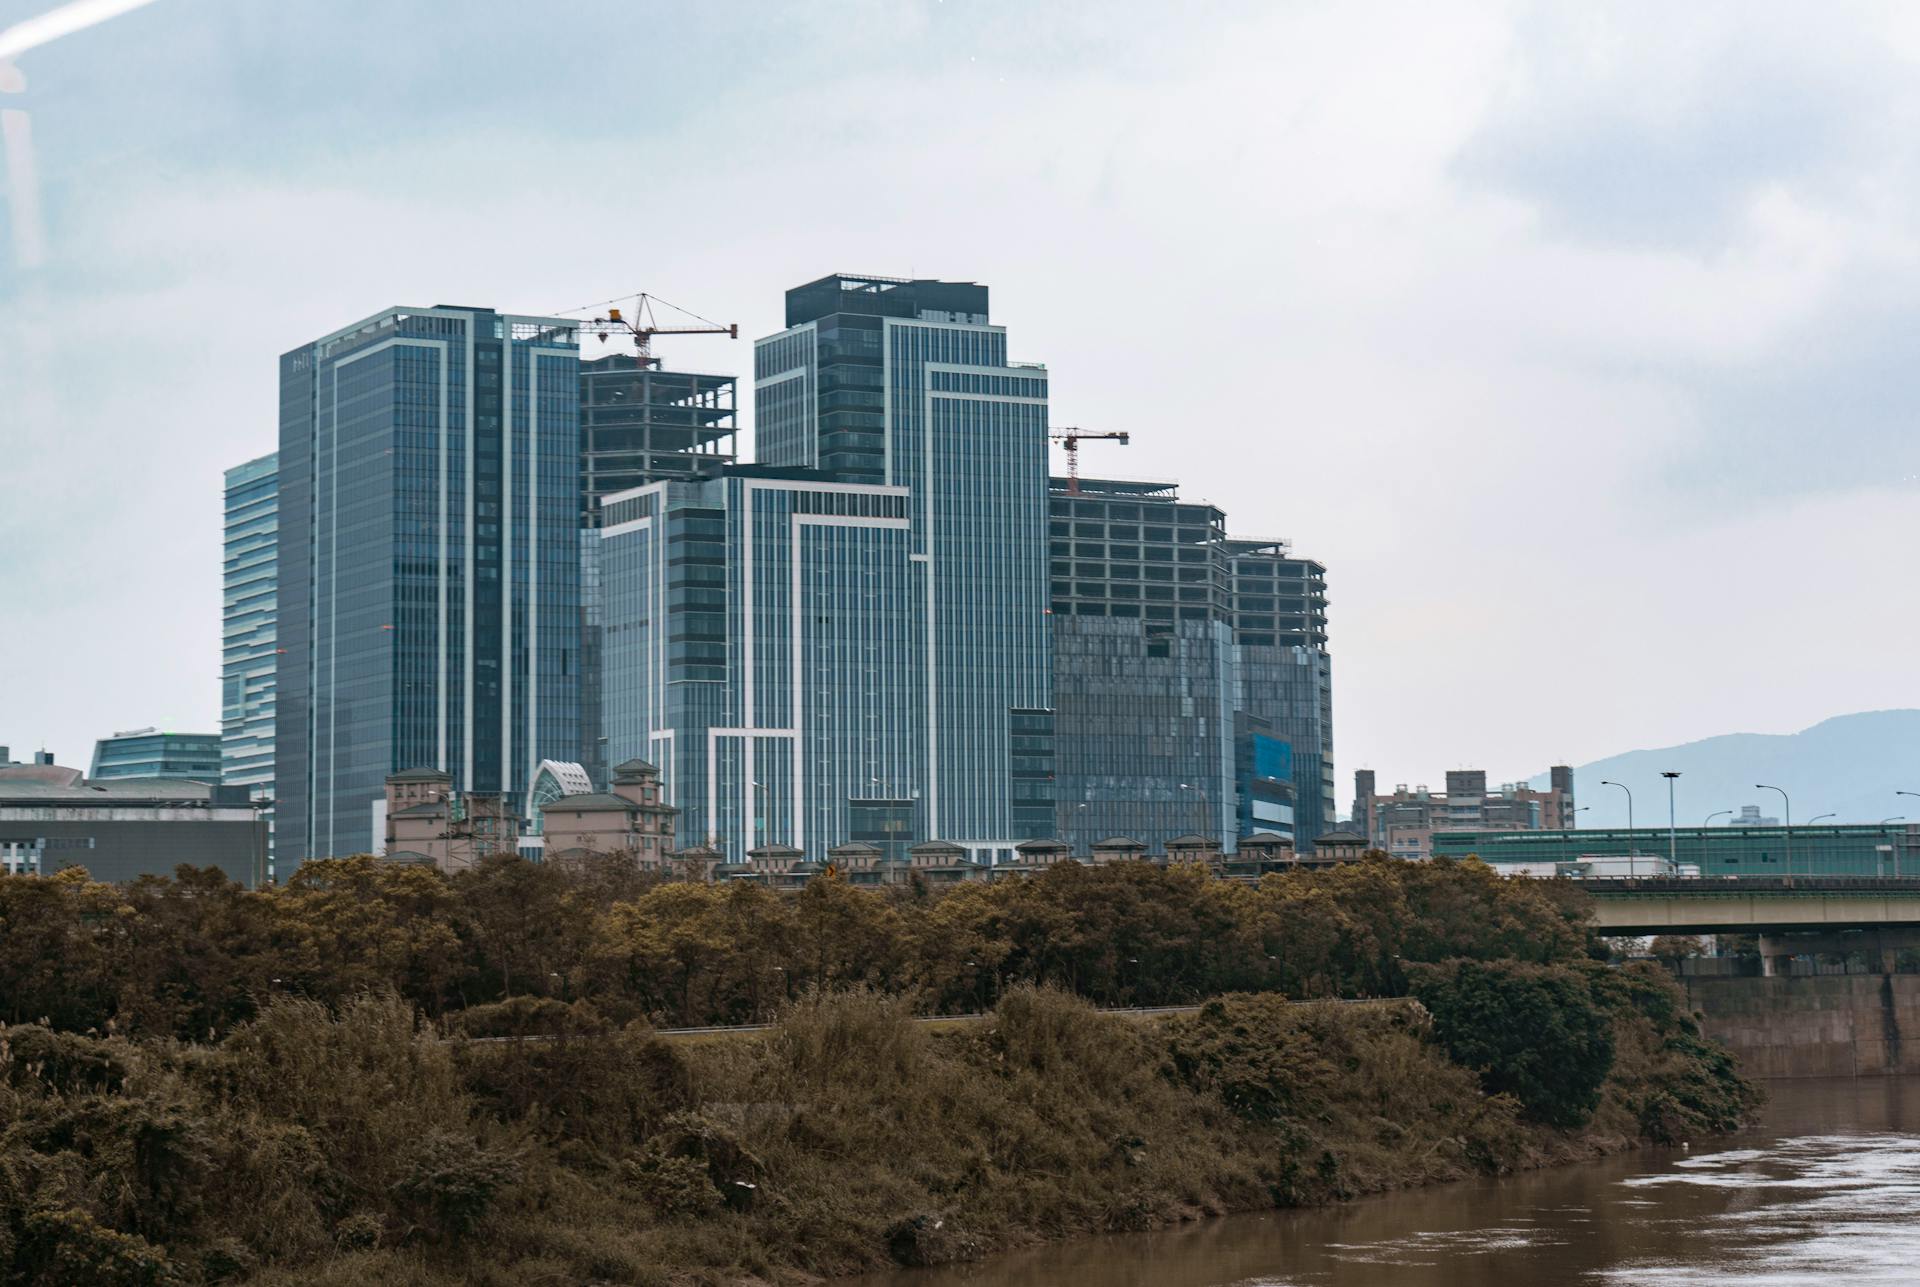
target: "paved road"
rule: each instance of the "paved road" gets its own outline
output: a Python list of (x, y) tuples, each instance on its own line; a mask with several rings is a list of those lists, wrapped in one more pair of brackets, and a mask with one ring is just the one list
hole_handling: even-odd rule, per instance
[[(742, 1035), (773, 1030), (779, 1025), (771, 1023), (658, 1029), (655, 1034), (663, 1038), (684, 1040)], [(1175, 1006), (1100, 1008), (1095, 1013), (1134, 1018), (1158, 1018), (1200, 1012), (1202, 1003)], [(938, 1029), (962, 1027), (992, 1018), (991, 1011), (954, 1015), (916, 1016), (913, 1022)], [(1336, 1005), (1387, 1005), (1404, 1004), (1407, 998), (1371, 998), (1367, 999), (1325, 998), (1293, 1001), (1288, 1004), (1300, 1006)], [(491, 1037), (469, 1038), (475, 1043), (554, 1039), (550, 1034), (530, 1034), (525, 1037)]]

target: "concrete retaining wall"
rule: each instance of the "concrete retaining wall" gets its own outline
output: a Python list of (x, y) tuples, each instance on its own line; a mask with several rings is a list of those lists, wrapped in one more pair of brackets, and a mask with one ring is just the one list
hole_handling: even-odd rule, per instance
[(1680, 979), (1692, 1006), (1701, 1012), (1705, 1032), (1736, 1052), (1746, 1075), (1760, 1077), (1870, 1076), (1920, 1073), (1920, 974), (1868, 974), (1839, 976)]

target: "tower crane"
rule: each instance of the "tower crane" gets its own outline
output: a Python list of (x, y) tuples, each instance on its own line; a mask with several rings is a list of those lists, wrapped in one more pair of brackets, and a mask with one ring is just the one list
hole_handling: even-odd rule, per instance
[[(652, 353), (651, 342), (655, 335), (721, 334), (738, 339), (738, 324), (719, 324), (643, 292), (635, 298), (631, 316), (616, 306), (579, 324), (582, 331), (596, 334), (604, 344), (614, 332), (631, 335), (638, 359), (643, 367), (657, 367), (660, 359)], [(692, 318), (702, 325), (678, 326), (661, 326), (657, 322), (652, 308), (656, 302)], [(571, 311), (581, 312), (602, 307), (613, 302), (605, 301), (601, 304)]]
[(1061, 442), (1066, 452), (1068, 464), (1068, 493), (1076, 495), (1080, 492), (1079, 481), (1078, 450), (1080, 442), (1090, 440), (1113, 440), (1124, 446), (1130, 442), (1129, 432), (1091, 432), (1076, 428), (1066, 428), (1048, 435), (1051, 440)]

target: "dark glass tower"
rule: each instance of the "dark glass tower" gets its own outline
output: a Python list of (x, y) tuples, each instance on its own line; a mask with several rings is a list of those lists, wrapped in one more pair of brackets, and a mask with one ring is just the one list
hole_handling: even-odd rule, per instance
[(442, 306), (391, 309), (284, 355), (281, 361), (279, 624), (276, 730), (276, 858), (282, 876), (306, 857), (366, 852), (380, 841), (384, 778), (393, 771), (430, 766), (450, 773), (456, 790), (522, 794), (542, 758), (573, 759), (580, 743), (579, 356), (572, 321)]
[(1181, 501), (1174, 484), (1083, 478), (1076, 492), (1066, 479), (1053, 479), (1050, 500), (1051, 586), (1059, 836), (1084, 853), (1095, 840), (1122, 834), (1156, 847), (1182, 834), (1198, 834), (1229, 849), (1239, 837), (1263, 830), (1291, 836), (1304, 848), (1333, 825), (1331, 707), (1323, 566), (1292, 557), (1284, 543), (1228, 539), (1225, 513), (1208, 503)]

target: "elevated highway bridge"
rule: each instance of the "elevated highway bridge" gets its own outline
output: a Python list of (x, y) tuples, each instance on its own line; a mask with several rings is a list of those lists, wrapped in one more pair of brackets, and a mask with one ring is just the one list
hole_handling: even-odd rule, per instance
[(1789, 876), (1785, 877), (1653, 877), (1581, 878), (1573, 881), (1594, 896), (1596, 922), (1604, 933), (1621, 935), (1729, 933), (1779, 933), (1906, 926), (1920, 927), (1920, 877)]
[(1766, 973), (1774, 973), (1783, 959), (1809, 953), (1864, 954), (1875, 969), (1892, 971), (1892, 957), (1902, 950), (1920, 950), (1920, 877), (1828, 876), (1739, 877), (1662, 877), (1578, 878), (1574, 882), (1593, 896), (1595, 924), (1602, 934), (1629, 936), (1665, 934), (1758, 934)]

